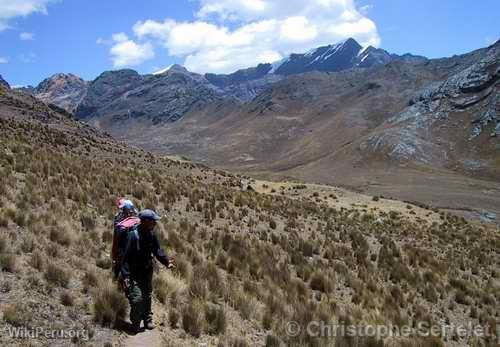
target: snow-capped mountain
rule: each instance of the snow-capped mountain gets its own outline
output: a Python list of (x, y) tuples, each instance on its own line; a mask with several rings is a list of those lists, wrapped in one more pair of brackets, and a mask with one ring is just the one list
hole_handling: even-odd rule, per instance
[(320, 47), (303, 54), (291, 54), (288, 59), (284, 60), (279, 67), (276, 68), (274, 73), (282, 75), (288, 75), (301, 73), (315, 70), (332, 72), (344, 70), (353, 67), (353, 59), (363, 47), (355, 40), (351, 38), (336, 44)]
[(206, 79), (229, 95), (236, 97), (242, 100), (250, 100), (273, 83), (288, 76), (313, 71), (336, 72), (353, 68), (367, 68), (377, 65), (383, 65), (396, 60), (400, 60), (417, 62), (426, 60), (425, 57), (408, 54), (402, 55), (392, 54), (382, 49), (369, 46), (364, 48), (354, 39), (350, 38), (335, 44), (319, 47), (302, 54), (293, 53), (277, 62), (261, 64), (255, 67), (239, 70), (230, 74), (215, 74), (209, 73), (205, 74)]
[(386, 64), (394, 60), (419, 61), (426, 60), (426, 58), (409, 54), (402, 55), (392, 54), (382, 49), (369, 46), (364, 48), (355, 40), (350, 38), (333, 45), (323, 46), (309, 51), (303, 54), (292, 54), (288, 57), (274, 64), (271, 72), (280, 75), (288, 75), (302, 73), (310, 71), (318, 71), (335, 72), (357, 67), (362, 67), (366, 68), (375, 65), (379, 65)]

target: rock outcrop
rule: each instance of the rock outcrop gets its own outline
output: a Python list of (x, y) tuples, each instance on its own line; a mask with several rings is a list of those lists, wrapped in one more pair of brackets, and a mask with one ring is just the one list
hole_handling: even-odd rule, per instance
[(122, 70), (105, 72), (89, 84), (87, 94), (76, 110), (75, 115), (81, 119), (96, 119), (104, 117), (118, 122), (133, 118), (139, 118), (151, 120), (155, 124), (161, 122), (171, 122), (179, 119), (192, 108), (199, 107), (218, 101), (222, 98), (220, 91), (214, 86), (210, 84), (206, 78), (195, 73), (191, 73), (181, 66), (175, 65), (166, 72), (155, 75), (140, 75), (134, 70)]
[(491, 156), (498, 148), (496, 140), (487, 138), (496, 137), (500, 134), (500, 44), (498, 43), (485, 50), (479, 59), (442, 82), (432, 83), (411, 99), (407, 108), (381, 125), (380, 129), (363, 141), (360, 147), (362, 152), (376, 152), (398, 161), (411, 161), (440, 167), (461, 166), (466, 172), (473, 167), (463, 163), (484, 162), (480, 166), (474, 165), (473, 169), (487, 169), (489, 165), (479, 158)]
[(8, 89), (10, 89), (10, 86), (8, 82), (3, 79), (1, 75), (0, 76), (0, 86), (2, 86)]
[(35, 88), (31, 92), (39, 99), (47, 103), (52, 103), (60, 107), (69, 112), (73, 112), (86, 95), (87, 89), (87, 82), (73, 74), (68, 74), (58, 73), (44, 80)]

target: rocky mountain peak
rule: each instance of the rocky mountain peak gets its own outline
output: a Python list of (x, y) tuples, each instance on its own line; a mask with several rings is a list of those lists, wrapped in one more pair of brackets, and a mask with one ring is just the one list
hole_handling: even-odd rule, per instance
[(36, 93), (55, 92), (59, 92), (66, 89), (71, 89), (84, 87), (86, 83), (82, 78), (73, 74), (58, 73), (42, 81), (36, 88)]
[(168, 70), (168, 72), (185, 73), (189, 73), (189, 71), (183, 66), (179, 64), (173, 64)]
[(26, 90), (38, 98), (47, 103), (52, 103), (64, 109), (69, 112), (73, 112), (85, 95), (87, 88), (87, 83), (81, 78), (73, 74), (57, 73), (42, 81), (37, 87)]
[(274, 73), (282, 75), (288, 75), (301, 73), (311, 71), (327, 71), (332, 72), (344, 70), (353, 67), (353, 61), (363, 47), (355, 40), (350, 38), (336, 44), (320, 47), (309, 51), (303, 54), (293, 54), (283, 61), (279, 66), (275, 68)]

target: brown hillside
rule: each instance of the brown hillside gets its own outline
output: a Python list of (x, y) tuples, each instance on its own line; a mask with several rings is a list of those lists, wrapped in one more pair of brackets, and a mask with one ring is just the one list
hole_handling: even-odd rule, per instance
[[(127, 344), (128, 338), (122, 321), (126, 312), (125, 299), (110, 281), (110, 259), (111, 222), (116, 196), (127, 195), (141, 207), (152, 207), (164, 216), (157, 232), (168, 253), (176, 253), (178, 266), (175, 272), (157, 271), (155, 283), (155, 318), (158, 324), (158, 335), (167, 346), (191, 346), (199, 344), (222, 346), (288, 345), (297, 346), (464, 346), (476, 344), (478, 340), (459, 337), (409, 338), (319, 338), (305, 334), (305, 328), (310, 321), (340, 324), (414, 326), (423, 321), (439, 325), (473, 323), (492, 328), (499, 314), (500, 286), (499, 262), (500, 236), (497, 228), (468, 222), (454, 215), (420, 206), (364, 196), (327, 187), (296, 184), (249, 181), (251, 189), (241, 190), (242, 177), (188, 163), (174, 161), (126, 146), (27, 95), (0, 87), (0, 286), (0, 311), (4, 326), (0, 334), (0, 345), (25, 345), (27, 340), (10, 338), (7, 331), (15, 327), (76, 328), (88, 331), (90, 339), (74, 339), (71, 343), (87, 346)], [(29, 339), (31, 345), (70, 345), (70, 340)], [(296, 321), (302, 333), (292, 337), (286, 330), (289, 321)], [(481, 341), (490, 346), (496, 343), (493, 336)]]

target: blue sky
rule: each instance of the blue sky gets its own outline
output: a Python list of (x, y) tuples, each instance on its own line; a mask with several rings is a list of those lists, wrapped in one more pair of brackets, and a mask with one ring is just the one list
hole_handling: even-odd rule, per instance
[(364, 45), (371, 44), (396, 53), (410, 52), (434, 58), (463, 53), (492, 43), (500, 38), (498, 19), (500, 0), (484, 0), (476, 2), (453, 0), (357, 0), (178, 0), (174, 1), (160, 0), (145, 1), (127, 0), (114, 1), (80, 0), (0, 0), (0, 74), (12, 85), (35, 85), (45, 78), (57, 72), (74, 73), (89, 81), (105, 70), (129, 67), (143, 73), (150, 73), (165, 68), (174, 63), (180, 63), (197, 72), (229, 72), (261, 62), (277, 60), (292, 52), (300, 52), (324, 44), (333, 43), (351, 35)]

